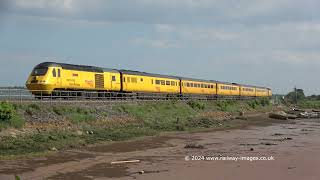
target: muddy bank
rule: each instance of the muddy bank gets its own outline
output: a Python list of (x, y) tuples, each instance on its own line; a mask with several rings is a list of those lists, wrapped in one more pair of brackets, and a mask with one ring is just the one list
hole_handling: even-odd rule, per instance
[[(106, 179), (120, 178), (125, 179), (174, 179), (178, 178), (189, 179), (199, 178), (210, 179), (214, 177), (218, 179), (257, 179), (282, 177), (282, 179), (311, 179), (320, 175), (315, 168), (320, 164), (317, 154), (320, 149), (320, 121), (312, 119), (277, 121), (255, 116), (245, 121), (251, 122), (239, 129), (229, 128), (197, 133), (181, 133), (143, 139), (84, 148), (77, 150), (67, 151), (39, 158), (1, 161), (0, 177), (12, 178), (15, 173), (25, 179)], [(186, 161), (185, 156), (201, 156), (275, 156), (275, 161), (205, 161), (201, 160), (195, 161)], [(141, 163), (111, 165), (109, 162), (123, 160), (132, 160), (137, 158)], [(185, 148), (186, 144), (192, 143), (200, 144), (204, 148)], [(267, 173), (269, 176), (260, 176)]]

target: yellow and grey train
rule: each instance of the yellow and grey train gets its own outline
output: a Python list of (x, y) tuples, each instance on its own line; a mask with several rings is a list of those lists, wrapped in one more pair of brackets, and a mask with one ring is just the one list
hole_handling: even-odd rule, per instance
[(204, 80), (164, 75), (155, 74), (135, 71), (110, 69), (91, 66), (78, 65), (50, 62), (45, 62), (35, 66), (26, 83), (27, 88), (35, 95), (43, 94), (48, 95), (54, 95), (54, 92), (61, 91), (89, 92), (106, 92), (141, 93), (155, 93), (165, 95), (177, 95), (181, 96), (204, 95), (210, 97), (226, 96), (241, 97), (268, 97), (272, 96), (272, 92), (270, 88), (215, 81), (211, 80)]

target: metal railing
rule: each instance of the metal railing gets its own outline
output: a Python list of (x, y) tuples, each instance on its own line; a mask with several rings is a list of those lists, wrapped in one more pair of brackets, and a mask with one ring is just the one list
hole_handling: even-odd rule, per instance
[(181, 96), (178, 94), (173, 94), (151, 93), (132, 93), (110, 92), (102, 92), (80, 91), (56, 91), (52, 92), (40, 90), (36, 90), (30, 91), (26, 89), (10, 89), (12, 88), (2, 89), (0, 87), (0, 101), (22, 102), (29, 101), (40, 101), (44, 102), (61, 101), (67, 102), (84, 101), (102, 101), (100, 102), (109, 101), (155, 101), (178, 100), (226, 100), (230, 99), (239, 100), (251, 99), (256, 97), (254, 97), (225, 96), (207, 95), (185, 95)]

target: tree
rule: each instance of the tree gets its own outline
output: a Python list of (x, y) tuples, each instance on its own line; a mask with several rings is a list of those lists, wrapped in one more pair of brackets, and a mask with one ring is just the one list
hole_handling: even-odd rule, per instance
[(305, 90), (301, 89), (294, 88), (294, 90), (286, 95), (286, 99), (290, 102), (293, 103), (297, 103), (297, 102), (305, 99), (306, 98), (304, 92), (304, 91)]

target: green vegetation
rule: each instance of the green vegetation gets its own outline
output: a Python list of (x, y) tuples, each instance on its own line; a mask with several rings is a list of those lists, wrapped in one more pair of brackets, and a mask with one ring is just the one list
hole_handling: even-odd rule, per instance
[(130, 104), (121, 105), (121, 106), (117, 108), (120, 112), (124, 112), (137, 118), (143, 122), (144, 127), (147, 127), (151, 129), (158, 130), (162, 130), (169, 131), (176, 130), (176, 124), (178, 117), (182, 123), (183, 122), (192, 117), (197, 115), (199, 110), (198, 105), (194, 105), (192, 109), (189, 103), (179, 102), (152, 102), (148, 103), (142, 104), (138, 106)]
[(96, 110), (92, 109), (87, 109), (78, 107), (60, 106), (53, 106), (52, 111), (56, 113), (57, 115), (64, 116), (68, 119), (72, 121), (74, 123), (88, 122), (93, 121), (97, 119), (95, 115)]
[(23, 127), (23, 126), (25, 122), (23, 118), (18, 114), (17, 115), (15, 107), (12, 104), (4, 102), (1, 102), (0, 105), (0, 130), (3, 129), (10, 127), (19, 128)]
[[(101, 142), (125, 140), (137, 137), (155, 135), (167, 131), (193, 131), (198, 129), (215, 128), (226, 128), (233, 127), (236, 120), (221, 121), (216, 119), (216, 115), (209, 115), (214, 112), (237, 113), (244, 111), (256, 110), (269, 110), (270, 106), (268, 99), (258, 99), (260, 100), (240, 101), (234, 101), (230, 100), (222, 101), (194, 101), (182, 102), (178, 101), (158, 102), (145, 102), (116, 104), (108, 107), (91, 106), (57, 105), (41, 105), (36, 104), (22, 105), (13, 105), (9, 103), (1, 103), (0, 108), (0, 119), (2, 123), (8, 125), (0, 127), (22, 127), (25, 121), (17, 114), (23, 114), (25, 118), (34, 121), (34, 117), (44, 119), (51, 115), (48, 119), (49, 123), (52, 117), (57, 120), (66, 121), (70, 124), (68, 128), (60, 127), (43, 131), (36, 131), (28, 135), (20, 136), (5, 136), (1, 137), (0, 150), (0, 156), (17, 155), (35, 153), (39, 153), (54, 149), (61, 149), (77, 147)], [(245, 121), (241, 119), (241, 124)]]
[(297, 102), (302, 101), (306, 99), (306, 97), (304, 93), (304, 90), (303, 89), (299, 89), (295, 88), (293, 91), (288, 93), (285, 97), (286, 102), (291, 103), (299, 103)]
[(299, 108), (315, 109), (320, 109), (320, 100), (302, 100), (304, 101), (299, 101), (298, 104), (297, 104)]
[(305, 96), (304, 91), (303, 89), (296, 89), (296, 88), (291, 92), (290, 92), (286, 95), (284, 101), (282, 102), (288, 106), (296, 106), (300, 108), (316, 109), (320, 109), (320, 95), (317, 95)]

